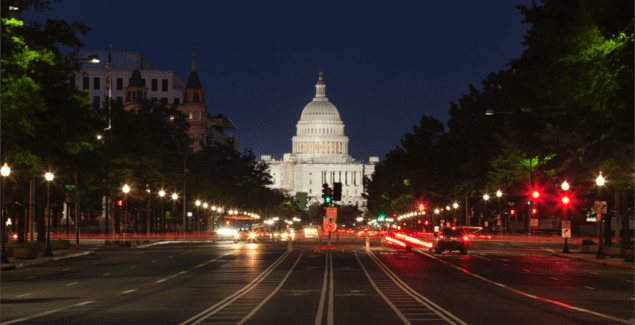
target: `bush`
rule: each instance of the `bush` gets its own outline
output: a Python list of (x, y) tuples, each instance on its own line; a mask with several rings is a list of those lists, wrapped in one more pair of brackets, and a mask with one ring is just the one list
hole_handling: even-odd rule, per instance
[(583, 240), (581, 244), (584, 245), (593, 245), (597, 244), (592, 240), (586, 239), (584, 240)]

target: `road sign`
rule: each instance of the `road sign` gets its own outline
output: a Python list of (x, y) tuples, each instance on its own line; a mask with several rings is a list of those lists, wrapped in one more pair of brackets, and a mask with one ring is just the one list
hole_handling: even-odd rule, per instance
[(65, 185), (65, 189), (70, 189), (68, 190), (72, 189), (75, 189), (75, 185), (73, 184), (67, 185), (69, 184)]
[(594, 204), (594, 209), (596, 214), (607, 214), (607, 201), (595, 201)]
[(330, 207), (326, 209), (326, 216), (327, 218), (336, 219), (337, 217), (337, 208), (334, 207)]
[(334, 231), (336, 227), (335, 223), (329, 222), (328, 222), (324, 224), (324, 227), (325, 231)]
[(539, 225), (539, 220), (534, 218), (531, 218), (533, 219), (529, 219), (531, 220), (530, 225), (532, 227), (538, 227)]
[(565, 238), (571, 238), (571, 221), (569, 220), (562, 220), (561, 226), (562, 228), (562, 237)]

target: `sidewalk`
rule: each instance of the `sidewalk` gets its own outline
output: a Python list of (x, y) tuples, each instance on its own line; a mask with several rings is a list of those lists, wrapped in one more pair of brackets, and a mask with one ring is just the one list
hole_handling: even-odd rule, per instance
[(95, 249), (82, 249), (78, 250), (74, 249), (63, 249), (59, 250), (53, 250), (53, 256), (44, 256), (42, 251), (38, 253), (35, 259), (17, 259), (13, 257), (8, 257), (9, 263), (7, 264), (1, 264), (1, 270), (10, 270), (24, 267), (37, 264), (45, 263), (58, 260), (76, 257), (83, 256), (95, 253)]
[(570, 249), (571, 254), (563, 254), (561, 249), (556, 251), (554, 248), (553, 253), (558, 256), (577, 260), (609, 266), (631, 269), (635, 269), (635, 262), (625, 262), (623, 257), (606, 255), (606, 259), (595, 259), (596, 253), (582, 253), (578, 250), (574, 249)]

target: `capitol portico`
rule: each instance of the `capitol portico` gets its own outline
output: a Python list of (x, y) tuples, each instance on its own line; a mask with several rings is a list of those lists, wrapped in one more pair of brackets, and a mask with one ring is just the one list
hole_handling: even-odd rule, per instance
[(371, 177), (379, 157), (370, 157), (368, 165), (354, 159), (348, 154), (349, 139), (344, 134), (344, 124), (341, 119), (338, 110), (328, 99), (325, 94), (325, 87), (321, 69), (316, 87), (316, 95), (311, 102), (304, 107), (299, 121), (297, 125), (297, 134), (292, 139), (292, 153), (285, 153), (282, 160), (271, 159), (271, 155), (263, 155), (260, 159), (268, 165), (268, 170), (273, 179), (272, 188), (286, 189), (293, 197), (299, 192), (307, 192), (307, 206), (314, 202), (322, 202), (321, 194), (322, 184), (328, 184), (332, 189), (334, 182), (342, 182), (342, 205), (357, 205), (360, 209), (365, 210), (366, 201), (362, 196), (363, 190), (363, 176)]

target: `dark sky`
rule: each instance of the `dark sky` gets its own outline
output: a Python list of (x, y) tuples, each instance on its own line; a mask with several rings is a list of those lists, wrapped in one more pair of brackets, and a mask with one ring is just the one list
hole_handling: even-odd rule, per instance
[(213, 116), (221, 112), (237, 125), (240, 149), (252, 148), (257, 155), (271, 154), (277, 157), (291, 150), (291, 139), (303, 108), (314, 97), (319, 68), (323, 68), (327, 97), (339, 110), (349, 141), (349, 151), (354, 158), (368, 160), (368, 156), (379, 156), (382, 160), (387, 152), (399, 145), (399, 140), (426, 113), (446, 123), (450, 103), (467, 93), (469, 83), (478, 88), (490, 72), (501, 70), (509, 60), (519, 56), (525, 48), (520, 44), (529, 25), (520, 23), (523, 19), (514, 5), (521, 4), (530, 5), (530, 0), (468, 1), (231, 1), (104, 1), (66, 0), (51, 4), (53, 11), (40, 14), (24, 13), (25, 22), (55, 17), (71, 22), (77, 20), (93, 29), (84, 39), (85, 49), (107, 50), (110, 43), (114, 50), (140, 51), (151, 61), (155, 69), (174, 71), (186, 82), (191, 66), (191, 55), (195, 53), (197, 72), (207, 93), (208, 109)]

